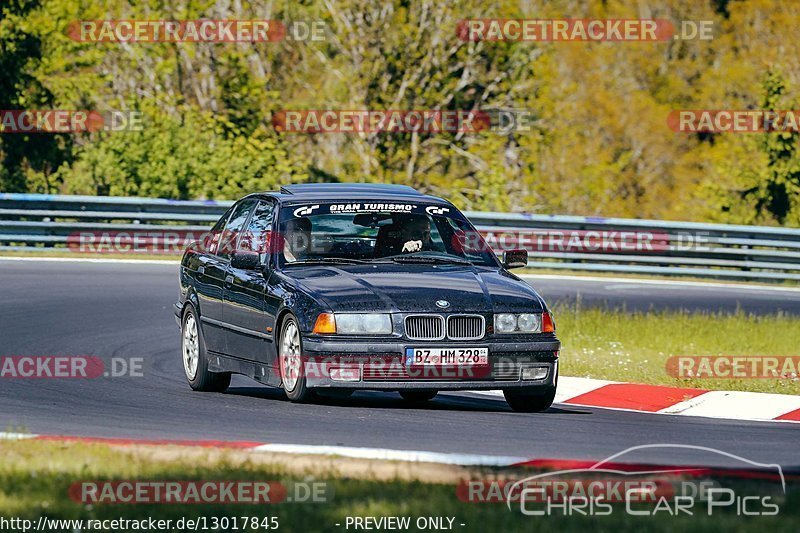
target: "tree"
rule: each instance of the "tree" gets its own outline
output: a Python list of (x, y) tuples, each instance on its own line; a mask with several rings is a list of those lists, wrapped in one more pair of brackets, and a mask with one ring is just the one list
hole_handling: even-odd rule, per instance
[[(8, 0), (0, 9), (0, 94), (0, 110), (33, 109), (49, 109), (56, 103), (53, 94), (31, 74), (31, 65), (41, 60), (41, 41), (31, 26), (28, 16), (40, 7), (37, 0)], [(65, 134), (3, 133), (0, 125), (0, 191), (21, 192), (43, 188), (47, 192), (50, 176), (60, 164), (69, 158), (71, 137)], [(38, 173), (45, 183), (39, 183), (31, 176)]]
[[(796, 131), (767, 131), (763, 133), (747, 134), (719, 139), (712, 152), (716, 179), (709, 185), (714, 201), (710, 204), (712, 209), (718, 211), (720, 220), (750, 223), (787, 224), (797, 225), (800, 221), (800, 156), (798, 149), (800, 134)], [(796, 100), (787, 99), (787, 87), (783, 76), (775, 70), (766, 71), (762, 79), (762, 95), (758, 109), (776, 111), (796, 109)]]

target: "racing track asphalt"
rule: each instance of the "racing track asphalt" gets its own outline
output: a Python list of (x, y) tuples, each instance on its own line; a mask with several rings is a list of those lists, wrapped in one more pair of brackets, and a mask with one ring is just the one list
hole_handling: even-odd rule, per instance
[[(177, 292), (176, 264), (145, 264), (12, 261), (0, 259), (0, 355), (88, 355), (144, 358), (144, 377), (77, 379), (0, 380), (0, 431), (24, 430), (35, 433), (150, 439), (217, 439), (299, 444), (318, 444), (545, 458), (600, 459), (638, 444), (675, 443), (717, 448), (758, 462), (777, 463), (792, 470), (800, 468), (797, 440), (799, 425), (666, 416), (557, 405), (543, 414), (513, 414), (502, 400), (465, 393), (444, 393), (424, 407), (409, 407), (394, 393), (361, 392), (348, 399), (308, 405), (292, 404), (283, 398), (281, 391), (264, 387), (237, 376), (226, 394), (191, 392), (184, 378), (179, 356), (179, 333), (171, 311)], [(629, 307), (702, 306), (707, 310), (744, 308), (756, 312), (780, 308), (800, 314), (800, 292), (726, 289), (691, 290), (668, 286), (631, 285), (624, 283), (536, 279), (534, 285), (549, 299), (574, 298), (577, 291), (590, 295), (582, 301), (624, 303)], [(629, 459), (660, 463), (722, 465), (731, 463), (718, 456), (679, 457), (675, 450), (653, 449)]]

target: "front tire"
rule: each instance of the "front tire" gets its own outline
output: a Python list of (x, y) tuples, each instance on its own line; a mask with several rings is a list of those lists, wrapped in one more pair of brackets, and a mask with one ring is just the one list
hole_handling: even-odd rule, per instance
[(281, 327), (281, 334), (279, 338), (279, 360), (282, 384), (287, 398), (293, 402), (302, 403), (311, 400), (313, 396), (313, 391), (307, 387), (304, 365), (302, 355), (302, 341), (297, 321), (293, 316), (289, 315), (285, 319)]
[(433, 399), (438, 393), (438, 391), (414, 390), (404, 390), (399, 392), (403, 399), (409, 402), (416, 403), (420, 403), (428, 401)]
[(208, 371), (208, 357), (202, 330), (200, 326), (197, 313), (192, 306), (188, 305), (185, 309), (182, 320), (181, 351), (185, 375), (190, 386), (193, 390), (207, 392), (224, 392), (229, 387), (231, 379), (231, 373), (216, 373)]

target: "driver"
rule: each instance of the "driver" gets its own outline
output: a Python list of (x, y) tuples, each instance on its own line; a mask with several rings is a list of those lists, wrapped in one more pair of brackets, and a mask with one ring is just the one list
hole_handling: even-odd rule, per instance
[(402, 235), (401, 241), (402, 245), (401, 253), (409, 253), (431, 249), (431, 231), (430, 222), (426, 216), (422, 215), (409, 215), (400, 222)]
[(287, 262), (293, 262), (302, 260), (308, 257), (311, 243), (311, 232), (312, 228), (311, 221), (306, 218), (296, 218), (287, 222), (286, 226), (283, 251), (284, 257)]

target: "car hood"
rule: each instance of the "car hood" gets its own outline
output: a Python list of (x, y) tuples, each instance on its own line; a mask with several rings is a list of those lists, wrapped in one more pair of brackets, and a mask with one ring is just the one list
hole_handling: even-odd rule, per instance
[[(295, 267), (285, 269), (284, 274), (295, 282), (301, 290), (337, 312), (360, 312), (379, 311), (402, 312), (540, 312), (544, 310), (544, 303), (534, 289), (514, 276), (502, 270), (458, 265), (381, 265), (358, 265)], [(437, 300), (446, 300), (451, 305), (444, 309), (437, 307)]]

